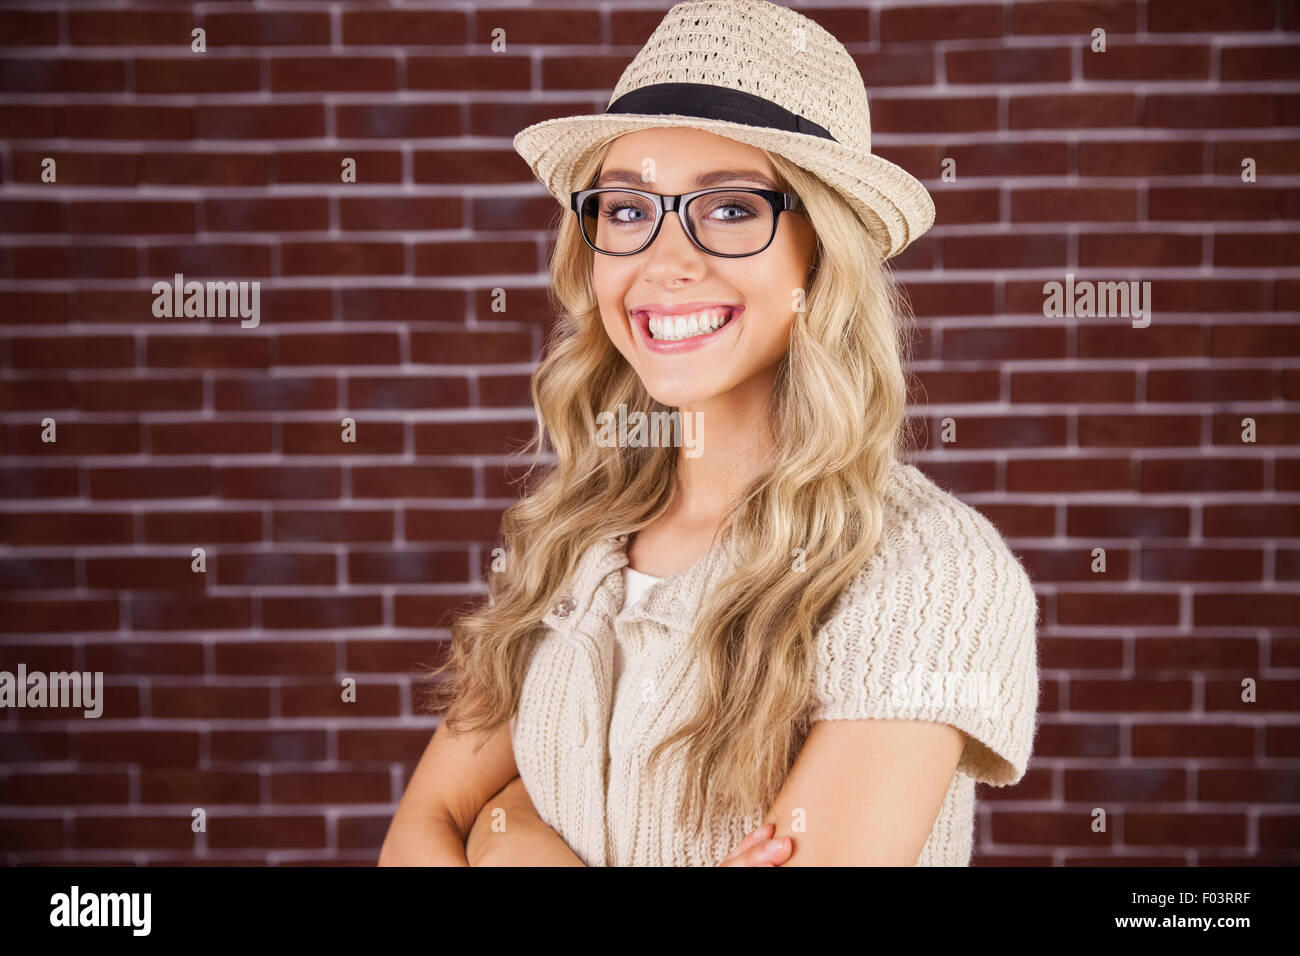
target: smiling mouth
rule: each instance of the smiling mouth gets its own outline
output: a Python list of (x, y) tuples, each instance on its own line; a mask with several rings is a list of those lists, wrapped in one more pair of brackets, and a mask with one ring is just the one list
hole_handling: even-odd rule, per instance
[(712, 334), (732, 320), (736, 310), (731, 307), (718, 307), (702, 310), (686, 315), (665, 315), (641, 310), (637, 314), (641, 319), (651, 338), (657, 341), (681, 341)]

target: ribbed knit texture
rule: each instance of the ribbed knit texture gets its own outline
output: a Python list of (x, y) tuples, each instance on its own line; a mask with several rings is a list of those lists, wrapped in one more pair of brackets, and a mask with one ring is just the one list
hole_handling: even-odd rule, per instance
[[(889, 718), (946, 722), (970, 735), (938, 816), (916, 865), (968, 865), (973, 843), (976, 780), (1001, 787), (1021, 780), (1033, 747), (1037, 710), (1036, 600), (1029, 577), (990, 522), (909, 464), (897, 463), (883, 497), (885, 524), (880, 550), (838, 597), (828, 620), (818, 632), (814, 720)], [(565, 597), (542, 619), (546, 630), (529, 664), (518, 711), (511, 722), (516, 766), (539, 814), (588, 865), (716, 865), (762, 820), (767, 808), (729, 817), (710, 808), (699, 840), (676, 827), (673, 817), (684, 790), (679, 759), (672, 756), (652, 775), (646, 771), (648, 752), (691, 714), (701, 684), (689, 637), (701, 600), (735, 564), (721, 546), (684, 571), (655, 582), (640, 602), (623, 610), (627, 535), (602, 538), (581, 557)], [(615, 688), (613, 662), (616, 642), (624, 654), (625, 669)]]

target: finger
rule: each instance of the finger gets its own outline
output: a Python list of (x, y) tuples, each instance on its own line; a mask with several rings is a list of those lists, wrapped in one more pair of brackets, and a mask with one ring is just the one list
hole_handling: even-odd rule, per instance
[(733, 866), (778, 866), (788, 860), (793, 851), (793, 840), (787, 837), (774, 841), (764, 840), (752, 846), (729, 861), (725, 861), (722, 865)]
[(742, 840), (725, 859), (732, 859), (753, 845), (760, 840), (770, 837), (774, 829), (774, 823), (768, 823), (759, 827), (753, 831)]

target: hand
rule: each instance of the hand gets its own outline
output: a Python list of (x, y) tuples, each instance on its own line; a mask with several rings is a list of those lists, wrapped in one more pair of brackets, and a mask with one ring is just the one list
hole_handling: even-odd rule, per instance
[(774, 850), (768, 850), (768, 843), (775, 831), (775, 823), (768, 823), (758, 828), (746, 837), (719, 866), (778, 866), (787, 860), (793, 851), (793, 840), (787, 837), (774, 842), (778, 844)]

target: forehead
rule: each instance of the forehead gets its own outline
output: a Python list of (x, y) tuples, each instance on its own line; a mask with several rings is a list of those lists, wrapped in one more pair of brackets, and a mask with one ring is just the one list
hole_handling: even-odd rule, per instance
[[(615, 139), (610, 145), (601, 166), (601, 175), (620, 170), (635, 173), (639, 179), (646, 170), (651, 170), (655, 183), (684, 189), (696, 186), (704, 175), (716, 179), (718, 171), (732, 171), (738, 174), (754, 173), (754, 184), (782, 188), (780, 175), (760, 149), (731, 139), (691, 128), (654, 128), (625, 134)], [(739, 175), (732, 177), (738, 182), (747, 177)]]

